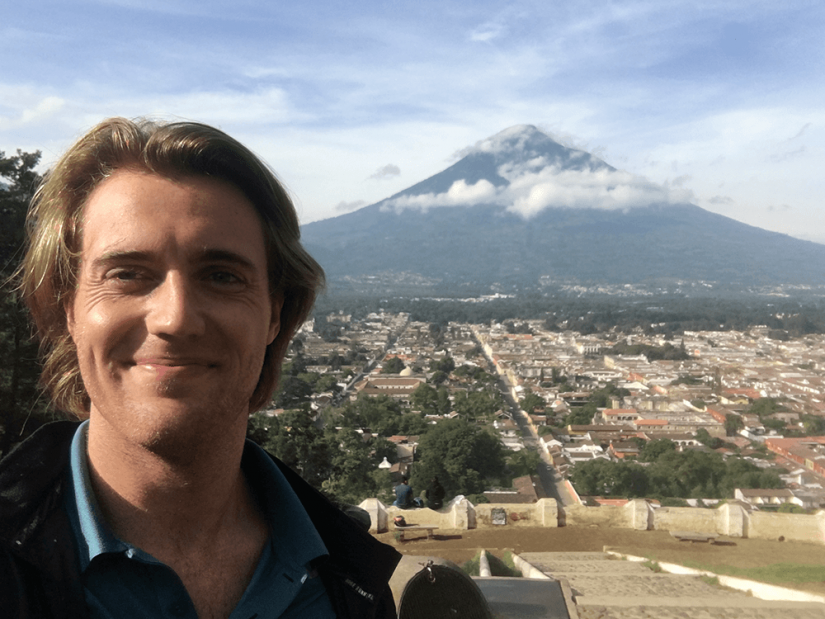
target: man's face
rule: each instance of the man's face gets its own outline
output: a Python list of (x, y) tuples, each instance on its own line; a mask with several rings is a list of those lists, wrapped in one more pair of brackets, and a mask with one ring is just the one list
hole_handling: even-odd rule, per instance
[(197, 176), (174, 180), (124, 168), (102, 182), (91, 194), (84, 209), (82, 253), (76, 294), (67, 309), (68, 328), (77, 347), (82, 378), (91, 399), (91, 426), (153, 450), (177, 449), (211, 433), (219, 433), (246, 423), (249, 400), (258, 381), (266, 348), (279, 332), (279, 304), (273, 305), (269, 292), (266, 255), (262, 227), (251, 203), (236, 187), (222, 181)]

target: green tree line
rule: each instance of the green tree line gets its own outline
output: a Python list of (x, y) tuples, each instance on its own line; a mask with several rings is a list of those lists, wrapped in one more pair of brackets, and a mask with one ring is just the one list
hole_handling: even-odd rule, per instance
[(33, 337), (28, 314), (16, 291), (12, 277), (23, 254), (26, 214), (30, 200), (41, 179), (35, 169), (40, 159), (40, 152), (29, 153), (18, 150), (15, 155), (7, 156), (0, 151), (0, 360), (0, 454), (4, 454), (15, 444), (19, 442), (52, 417), (48, 401), (39, 386), (40, 368), (38, 346)]
[(726, 460), (718, 453), (695, 450), (677, 451), (671, 440), (659, 439), (647, 443), (643, 449), (638, 462), (614, 462), (604, 459), (597, 459), (577, 464), (571, 476), (571, 481), (580, 495), (618, 496), (630, 498), (733, 498), (735, 488), (780, 488), (785, 487), (777, 473), (763, 470), (742, 458), (732, 457)]

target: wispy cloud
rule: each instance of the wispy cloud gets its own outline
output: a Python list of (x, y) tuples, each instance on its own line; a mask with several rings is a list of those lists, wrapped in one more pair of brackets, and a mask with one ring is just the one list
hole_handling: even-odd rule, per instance
[(789, 141), (792, 141), (797, 139), (801, 137), (806, 131), (808, 129), (811, 127), (812, 123), (808, 122), (809, 123), (805, 123), (802, 127), (794, 136), (789, 139)]
[(370, 179), (382, 180), (392, 178), (400, 175), (401, 171), (399, 167), (393, 164), (387, 164), (378, 169), (378, 170), (368, 177)]
[(503, 26), (498, 23), (488, 22), (471, 31), (469, 39), (475, 42), (488, 42), (501, 36), (504, 30)]
[(709, 203), (715, 205), (729, 205), (734, 204), (734, 200), (729, 196), (720, 195), (716, 195), (706, 200)]
[(27, 87), (11, 87), (0, 84), (0, 131), (13, 129), (37, 122), (43, 122), (55, 115), (65, 106), (66, 102), (63, 98), (57, 96), (38, 93), (34, 89)]
[(804, 145), (798, 148), (791, 151), (787, 151), (780, 153), (773, 154), (767, 157), (767, 160), (771, 162), (779, 163), (788, 161), (804, 155), (807, 151), (807, 149)]

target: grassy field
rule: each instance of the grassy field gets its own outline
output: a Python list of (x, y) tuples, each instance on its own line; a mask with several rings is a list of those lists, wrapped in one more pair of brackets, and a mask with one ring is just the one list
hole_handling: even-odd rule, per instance
[(482, 547), (499, 558), (506, 552), (601, 551), (607, 547), (620, 553), (645, 557), (654, 562), (669, 562), (726, 575), (736, 576), (825, 595), (825, 545), (784, 541), (760, 540), (720, 537), (717, 544), (680, 542), (664, 531), (641, 531), (592, 527), (535, 528), (518, 527), (503, 527), (470, 530), (438, 531), (433, 539), (419, 538), (400, 542), (393, 539), (392, 532), (375, 536), (406, 554), (439, 556), (460, 565), (473, 558)]

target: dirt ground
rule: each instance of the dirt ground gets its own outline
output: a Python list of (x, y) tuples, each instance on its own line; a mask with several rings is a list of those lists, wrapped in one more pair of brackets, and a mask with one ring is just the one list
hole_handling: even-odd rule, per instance
[[(774, 541), (720, 537), (715, 544), (678, 541), (666, 531), (639, 531), (624, 529), (567, 526), (560, 528), (489, 528), (470, 530), (439, 530), (432, 540), (426, 539), (426, 532), (406, 534), (412, 539), (397, 541), (393, 532), (375, 535), (378, 539), (397, 548), (403, 554), (437, 556), (460, 564), (473, 557), (478, 550), (483, 548), (497, 555), (506, 550), (522, 552), (601, 551), (606, 547), (621, 553), (651, 557), (658, 561), (682, 564), (695, 562), (710, 566), (761, 567), (776, 564), (814, 565), (825, 566), (825, 545), (784, 541)], [(825, 594), (825, 583), (819, 582), (796, 586), (815, 593)]]

